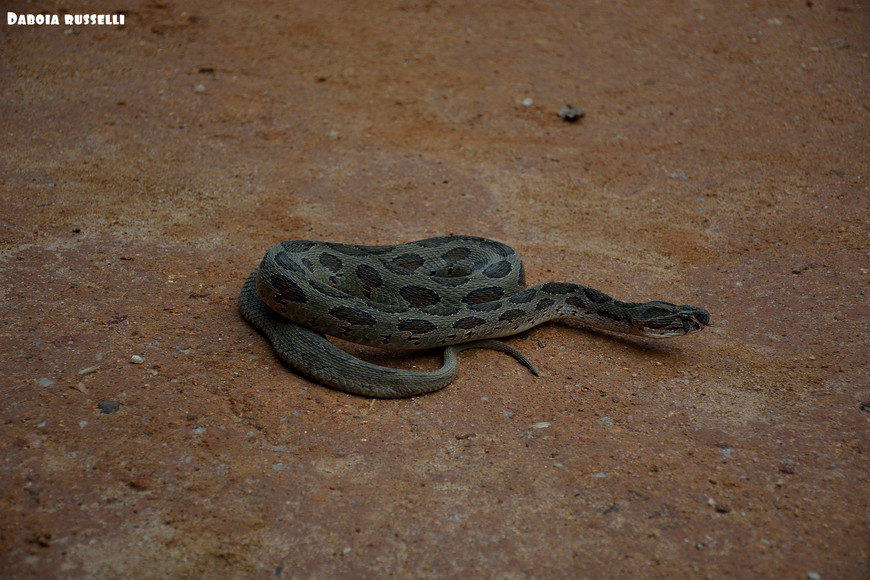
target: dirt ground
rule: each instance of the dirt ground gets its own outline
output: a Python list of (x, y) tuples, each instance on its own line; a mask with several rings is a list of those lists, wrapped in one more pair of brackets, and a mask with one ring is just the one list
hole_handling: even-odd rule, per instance
[[(870, 578), (870, 395), (867, 298), (870, 242), (870, 5), (862, 0), (482, 2), (402, 1), (186, 2), (120, 0), (85, 2), (5, 1), (3, 14), (123, 14), (124, 26), (1, 26), (0, 71), (2, 142), (0, 272), (0, 565), (4, 578)], [(706, 307), (715, 326), (699, 334), (666, 341), (618, 337), (569, 325), (546, 324), (510, 341), (542, 369), (538, 379), (505, 354), (481, 350), (462, 353), (458, 379), (440, 392), (405, 400), (366, 400), (313, 383), (280, 364), (267, 342), (242, 320), (235, 304), (243, 280), (273, 242), (294, 238), (386, 245), (447, 233), (488, 236), (513, 245), (525, 259), (529, 283), (568, 281), (587, 284), (623, 300), (661, 299)], [(377, 363), (431, 370), (439, 365), (437, 353), (404, 357), (348, 347)], [(556, 115), (569, 102), (587, 113), (572, 124)]]

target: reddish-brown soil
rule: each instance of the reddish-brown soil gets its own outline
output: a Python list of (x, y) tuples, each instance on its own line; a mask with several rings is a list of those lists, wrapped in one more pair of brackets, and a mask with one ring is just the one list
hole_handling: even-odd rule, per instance
[[(4, 2), (4, 13), (124, 13), (125, 26), (3, 26), (0, 41), (0, 213), (0, 435), (0, 566), (4, 578), (602, 578), (870, 578), (870, 396), (867, 298), (870, 242), (870, 6), (862, 0), (715, 2), (700, 1), (354, 2), (74, 1)], [(529, 281), (584, 282), (623, 300), (665, 299), (709, 308), (715, 326), (695, 336), (659, 342), (601, 334), (570, 325), (545, 325), (511, 341), (543, 370), (537, 379), (507, 356), (487, 350), (462, 353), (460, 376), (444, 391), (407, 400), (369, 400), (326, 388), (279, 364), (268, 344), (240, 318), (235, 303), (242, 281), (272, 243), (300, 238), (384, 245), (444, 234), (483, 235), (509, 243), (525, 258)], [(393, 357), (350, 346), (376, 362), (422, 368), (437, 367), (437, 356)], [(567, 102), (585, 109), (585, 118), (569, 124), (555, 114)]]

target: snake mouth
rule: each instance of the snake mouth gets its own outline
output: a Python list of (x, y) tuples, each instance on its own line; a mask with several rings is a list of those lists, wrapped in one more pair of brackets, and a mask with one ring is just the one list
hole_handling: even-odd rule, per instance
[(710, 315), (705, 309), (688, 305), (679, 306), (679, 311), (669, 315), (652, 318), (644, 321), (641, 330), (643, 335), (656, 338), (663, 338), (679, 336), (699, 331), (710, 324)]

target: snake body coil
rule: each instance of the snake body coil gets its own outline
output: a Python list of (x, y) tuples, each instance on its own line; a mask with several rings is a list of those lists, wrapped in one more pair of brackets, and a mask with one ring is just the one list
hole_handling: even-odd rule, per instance
[[(524, 267), (514, 249), (487, 238), (453, 236), (427, 239), (394, 246), (365, 246), (309, 241), (287, 241), (273, 246), (244, 284), (239, 301), (242, 315), (256, 328), (266, 335), (283, 361), (316, 380), (352, 393), (385, 398), (417, 395), (442, 388), (456, 376), (457, 368), (456, 353), (469, 348), (491, 348), (512, 354), (537, 374), (532, 364), (517, 349), (491, 339), (513, 335), (552, 319), (569, 318), (606, 330), (657, 338), (676, 336), (697, 331), (709, 324), (709, 312), (697, 307), (657, 301), (631, 303), (618, 301), (595, 289), (571, 283), (552, 282), (525, 289)], [(327, 340), (324, 333), (361, 344), (402, 349), (445, 347), (443, 368), (423, 373), (374, 365), (353, 357)]]

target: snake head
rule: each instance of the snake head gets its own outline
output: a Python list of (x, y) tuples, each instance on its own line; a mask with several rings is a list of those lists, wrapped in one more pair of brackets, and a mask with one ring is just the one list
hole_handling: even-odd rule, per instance
[(678, 305), (662, 302), (655, 302), (648, 305), (654, 305), (652, 309), (654, 315), (642, 320), (639, 331), (642, 335), (655, 338), (663, 338), (683, 335), (701, 330), (710, 324), (710, 317), (709, 312), (702, 308), (689, 305)]

